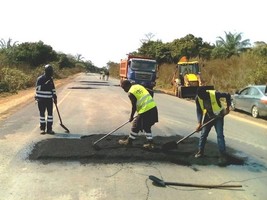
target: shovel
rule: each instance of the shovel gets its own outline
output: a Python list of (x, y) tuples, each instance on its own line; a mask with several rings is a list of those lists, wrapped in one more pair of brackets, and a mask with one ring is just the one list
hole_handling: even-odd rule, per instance
[(97, 141), (93, 142), (93, 148), (96, 150), (100, 150), (101, 148), (96, 144), (101, 141), (116, 131), (127, 124), (128, 122), (129, 124), (129, 120), (127, 121), (115, 129), (105, 135), (99, 139)]
[(238, 188), (243, 186), (241, 185), (225, 185), (221, 184), (217, 185), (208, 185), (198, 184), (184, 183), (170, 182), (166, 182), (152, 175), (151, 176), (150, 174), (149, 179), (153, 181), (153, 182), (156, 186), (165, 187), (168, 185), (180, 186), (189, 187), (207, 188), (215, 188), (219, 189), (234, 188)]
[(58, 115), (60, 122), (61, 127), (64, 129), (65, 129), (66, 133), (69, 133), (70, 132), (68, 128), (67, 127), (63, 125), (61, 117), (59, 111), (57, 104), (55, 102), (55, 105)]
[[(130, 122), (129, 120), (125, 122), (115, 129), (105, 135), (99, 139), (97, 141), (93, 142), (93, 148), (96, 150), (100, 150), (101, 148), (96, 144), (101, 141), (116, 131), (124, 126)], [(132, 119), (134, 119), (138, 116), (136, 116)]]
[(162, 145), (161, 149), (164, 151), (175, 149), (177, 148), (177, 145), (197, 132), (207, 125), (214, 121), (217, 117), (216, 117), (214, 118), (213, 118), (207, 122), (202, 125), (199, 130), (196, 130), (194, 131), (188, 135), (184, 137), (178, 141), (177, 142), (175, 141), (168, 142)]

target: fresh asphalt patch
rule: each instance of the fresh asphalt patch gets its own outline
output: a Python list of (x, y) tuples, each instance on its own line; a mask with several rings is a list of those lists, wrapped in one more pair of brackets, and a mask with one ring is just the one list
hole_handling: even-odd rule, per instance
[[(194, 155), (197, 151), (198, 138), (194, 137), (189, 138), (177, 145), (177, 148), (171, 150), (165, 151), (161, 148), (164, 143), (181, 139), (181, 137), (177, 136), (166, 137), (156, 136), (154, 138), (155, 148), (152, 150), (147, 150), (142, 147), (146, 140), (144, 136), (140, 136), (134, 141), (132, 146), (123, 146), (118, 143), (119, 138), (120, 139), (128, 137), (124, 135), (111, 135), (100, 141), (95, 145), (93, 145), (95, 141), (104, 136), (104, 134), (94, 134), (77, 138), (79, 137), (57, 137), (58, 134), (55, 134), (55, 138), (51, 138), (43, 140), (35, 144), (28, 158), (33, 161), (40, 161), (44, 163), (48, 163), (62, 161), (77, 161), (84, 164), (94, 163), (99, 164), (127, 163), (142, 162), (153, 162), (172, 163), (185, 166), (198, 165), (218, 165), (222, 166), (218, 163), (219, 155), (217, 145), (216, 143), (207, 142), (205, 150), (205, 156), (201, 158), (195, 158)], [(236, 151), (228, 148), (227, 151), (227, 158), (223, 166), (233, 165), (244, 165), (246, 161), (246, 158), (236, 156)]]

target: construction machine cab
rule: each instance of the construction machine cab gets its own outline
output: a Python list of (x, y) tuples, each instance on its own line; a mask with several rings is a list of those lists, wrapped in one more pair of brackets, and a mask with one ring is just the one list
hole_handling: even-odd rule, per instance
[(208, 89), (214, 89), (214, 87), (212, 86), (203, 86), (203, 82), (201, 77), (200, 66), (198, 61), (189, 61), (184, 57), (183, 56), (177, 64), (177, 68), (175, 72), (172, 80), (172, 84), (174, 88), (174, 92), (175, 96), (177, 96), (181, 98), (193, 98), (196, 96), (196, 92), (199, 86), (200, 87), (204, 87)]
[(201, 78), (200, 75), (200, 69), (198, 61), (195, 61), (191, 62), (178, 62), (177, 69), (179, 76), (179, 80), (180, 78), (181, 85), (190, 86), (201, 86), (202, 84)]

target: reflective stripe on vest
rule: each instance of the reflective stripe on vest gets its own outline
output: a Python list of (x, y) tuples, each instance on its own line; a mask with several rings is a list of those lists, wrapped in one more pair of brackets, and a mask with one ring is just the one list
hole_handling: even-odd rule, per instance
[(129, 91), (129, 93), (133, 94), (136, 97), (137, 101), (136, 105), (137, 109), (137, 113), (140, 114), (141, 114), (155, 107), (156, 107), (156, 105), (153, 99), (147, 90), (142, 86), (137, 84), (138, 85), (132, 85)]
[[(213, 90), (207, 90), (208, 94), (209, 92), (210, 97), (210, 101), (212, 109), (212, 112), (216, 115), (218, 115), (223, 109), (217, 102), (215, 92), (217, 91)], [(204, 103), (202, 99), (198, 97), (198, 100), (201, 108), (203, 112), (206, 110), (204, 106)]]
[(41, 90), (41, 86), (37, 86), (36, 89), (36, 93), (35, 97), (40, 98), (53, 98), (53, 94), (54, 95), (56, 94), (56, 90), (54, 89), (51, 90), (53, 91), (43, 91)]

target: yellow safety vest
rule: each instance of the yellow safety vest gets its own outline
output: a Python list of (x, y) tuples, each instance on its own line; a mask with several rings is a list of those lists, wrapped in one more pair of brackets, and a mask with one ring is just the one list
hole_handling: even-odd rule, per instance
[(146, 89), (141, 85), (135, 84), (137, 85), (132, 85), (129, 91), (129, 93), (133, 94), (136, 97), (137, 101), (136, 105), (137, 109), (137, 113), (140, 114), (141, 114), (155, 107), (156, 107), (156, 103), (154, 101), (152, 97)]
[[(215, 90), (207, 90), (208, 94), (209, 92), (210, 97), (212, 112), (216, 115), (218, 115), (221, 111), (222, 109), (223, 111), (223, 107), (221, 107), (218, 103), (216, 99)], [(205, 109), (203, 100), (202, 99), (198, 97), (198, 100), (201, 108), (204, 113), (206, 109)]]

